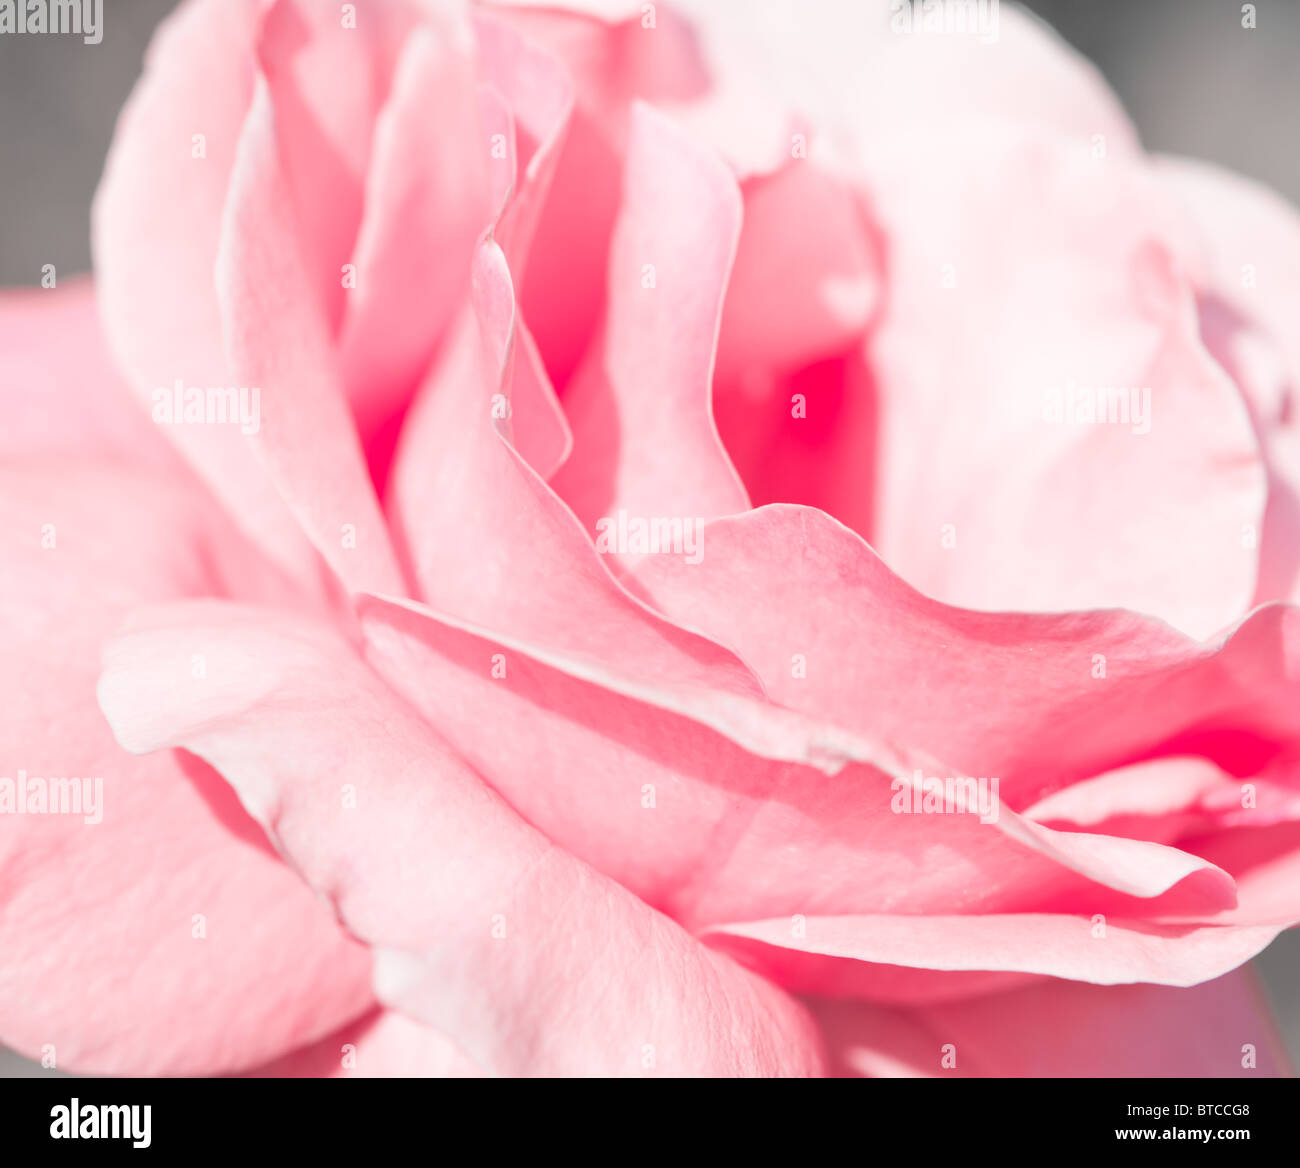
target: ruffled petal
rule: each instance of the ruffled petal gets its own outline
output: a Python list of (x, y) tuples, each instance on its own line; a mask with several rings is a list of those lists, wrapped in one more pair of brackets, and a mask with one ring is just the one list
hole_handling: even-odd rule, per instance
[(637, 518), (674, 517), (689, 522), (748, 509), (748, 499), (717, 435), (711, 412), (711, 382), (723, 297), (740, 230), (741, 204), (737, 185), (719, 160), (689, 143), (665, 118), (641, 104), (633, 110), (621, 207), (610, 245), (607, 301), (603, 326), (565, 394), (565, 409), (574, 431), (574, 453), (556, 477), (556, 488), (595, 538), (597, 525), (623, 511)]
[[(108, 648), (99, 696), (120, 741), (137, 753), (183, 744), (217, 767), (311, 885), (328, 898), (349, 928), (379, 951), (375, 980), (381, 1000), (442, 1031), (475, 1062), (500, 1074), (811, 1074), (821, 1069), (817, 1037), (803, 1009), (775, 988), (691, 939), (681, 928), (552, 844), (499, 799), (327, 628), (209, 603), (156, 611)], [(209, 650), (208, 678), (199, 685), (187, 680), (186, 659), (196, 640)], [(321, 783), (332, 774), (347, 783)]]
[(319, 306), (309, 288), (275, 139), (273, 112), (267, 87), (259, 83), (240, 138), (216, 263), (216, 283), (229, 366), (238, 382), (260, 390), (259, 429), (246, 439), (322, 556), (350, 588), (372, 587), (402, 593), (404, 585), (348, 406), (338, 361)]

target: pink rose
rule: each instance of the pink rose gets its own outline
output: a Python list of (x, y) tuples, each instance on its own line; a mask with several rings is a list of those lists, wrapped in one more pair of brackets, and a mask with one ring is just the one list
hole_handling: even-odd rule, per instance
[(520, 4), (187, 0), (159, 34), (121, 121), (94, 210), (95, 281), (0, 300), (0, 358), (12, 424), (3, 436), (8, 750), (0, 923), (0, 1041), (66, 1069), (107, 1073), (454, 1074), (1283, 1074), (1287, 1063), (1244, 963), (1300, 917), (1300, 430), (1291, 306), (1300, 300), (1300, 220), (1273, 196), (1198, 164), (1149, 160), (1097, 75), (1042, 28), (1003, 9), (995, 40), (892, 30), (886, 5), (818, 4), (783, 24), (781, 5)]

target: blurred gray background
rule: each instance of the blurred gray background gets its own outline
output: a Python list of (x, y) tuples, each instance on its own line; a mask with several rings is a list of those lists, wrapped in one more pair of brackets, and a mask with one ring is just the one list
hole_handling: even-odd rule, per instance
[[(1300, 158), (1294, 126), (1300, 107), (1300, 0), (1257, 0), (1257, 29), (1243, 30), (1239, 0), (1031, 0), (1027, 4), (1102, 70), (1138, 127), (1148, 150), (1206, 158), (1270, 185), (1300, 205)], [(89, 47), (73, 36), (0, 37), (0, 286), (37, 285), (42, 264), (54, 263), (61, 277), (90, 268), (88, 212), (118, 112), (140, 70), (142, 55), (154, 25), (173, 7), (174, 0), (106, 0), (103, 43)], [(1275, 1005), (1295, 1064), (1300, 1065), (1300, 929), (1278, 939), (1256, 963)], [(0, 1076), (33, 1072), (32, 1066), (0, 1049)]]

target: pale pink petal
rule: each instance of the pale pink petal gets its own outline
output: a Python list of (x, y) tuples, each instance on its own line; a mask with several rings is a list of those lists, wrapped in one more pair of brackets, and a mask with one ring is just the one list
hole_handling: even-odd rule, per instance
[[(480, 83), (477, 88), (478, 125), (488, 145), (489, 164), (484, 168), (487, 193), (487, 206), (491, 209), (490, 222), (495, 237), (502, 216), (513, 196), (518, 178), (518, 148), (513, 111), (502, 96), (490, 85)], [(475, 142), (477, 148), (482, 144)]]
[(600, 319), (605, 293), (605, 274), (609, 240), (619, 203), (621, 167), (612, 146), (597, 132), (589, 115), (576, 111), (570, 119), (545, 200), (538, 212), (520, 291), (522, 309), (534, 331), (549, 375), (561, 391), (570, 379)]
[[(870, 1002), (824, 1001), (812, 1000), (809, 1005), (822, 1028), (832, 1077), (911, 1078), (934, 1077), (943, 1054), (940, 1043), (915, 1011)], [(964, 1066), (949, 1072), (958, 1077), (970, 1077)]]
[(565, 14), (574, 13), (613, 24), (629, 21), (635, 16), (639, 16), (643, 7), (641, 0), (566, 0), (562, 5), (550, 0), (486, 0), (488, 6), (510, 8), (523, 10), (538, 9), (548, 12), (554, 10)]
[(387, 1077), (420, 1078), (426, 1077), (449, 1078), (481, 1077), (486, 1073), (461, 1053), (444, 1035), (395, 1011), (379, 1007), (344, 1025), (330, 1035), (268, 1064), (246, 1073), (248, 1077), (271, 1078), (372, 1078)]
[[(177, 383), (187, 388), (229, 387), (235, 384), (226, 361), (213, 277), (227, 188), (245, 115), (252, 98), (260, 6), (255, 0), (191, 0), (164, 22), (150, 47), (145, 72), (122, 113), (93, 210), (94, 269), (106, 337), (121, 373), (146, 411), (156, 391), (171, 392)], [(259, 465), (237, 425), (165, 425), (162, 432), (185, 454), (240, 526), (305, 585), (318, 586), (320, 561)]]
[(1269, 190), (1204, 163), (1183, 159), (1160, 160), (1157, 177), (1201, 227), (1209, 272), (1200, 287), (1202, 331), (1207, 344), (1234, 377), (1250, 403), (1270, 469), (1270, 498), (1260, 535), (1260, 578), (1256, 602), (1282, 598), (1300, 599), (1300, 412), (1296, 409), (1300, 387), (1300, 347), (1293, 322), (1300, 299), (1300, 221), (1294, 209)]
[[(699, 29), (711, 67), (724, 66), (724, 77), (747, 66), (764, 80), (764, 90), (807, 113), (815, 129), (842, 150), (855, 145), (868, 156), (881, 138), (902, 130), (924, 135), (936, 127), (949, 127), (958, 113), (965, 125), (988, 121), (1019, 125), (1088, 143), (1100, 137), (1112, 152), (1133, 153), (1137, 147), (1136, 133), (1098, 69), (1035, 16), (1007, 4), (902, 4), (894, 0), (821, 0), (815, 5), (791, 3), (755, 5), (746, 0), (677, 0), (676, 4)], [(936, 35), (932, 27), (947, 20), (964, 21), (956, 35)]]
[[(480, 74), (507, 105), (510, 125), (508, 161), (512, 188), (492, 232), (507, 260), (512, 282), (517, 285), (524, 280), (533, 235), (553, 179), (573, 110), (573, 87), (560, 62), (517, 32), (508, 22), (480, 9), (474, 15)], [(510, 393), (513, 442), (520, 455), (543, 479), (549, 479), (572, 451), (572, 434), (538, 347), (521, 316), (515, 322), (518, 347)], [(494, 158), (494, 181), (499, 181), (495, 172), (506, 169)]]
[(726, 297), (718, 343), (717, 376), (719, 383), (743, 382), (839, 354), (861, 338), (880, 291), (880, 257), (875, 256), (866, 221), (848, 184), (808, 159), (790, 161), (774, 175), (749, 179), (744, 186), (744, 223)]
[[(380, 951), (377, 984), (382, 999), (442, 1031), (473, 1060), (498, 1073), (623, 1074), (816, 1074), (821, 1058), (804, 1011), (769, 984), (705, 949), (670, 921), (570, 856), (520, 819), (369, 671), (348, 645), (323, 627), (212, 603), (156, 610), (108, 648), (99, 696), (120, 741), (138, 753), (182, 744), (216, 766), (313, 887), (326, 896), (352, 931)], [(186, 662), (196, 640), (209, 652), (207, 679), (191, 679)]]
[(1184, 832), (1183, 821), (1204, 799), (1226, 786), (1238, 786), (1215, 765), (1203, 758), (1173, 756), (1146, 760), (1059, 788), (1024, 811), (1024, 815), (1038, 822), (1059, 825), (1070, 824), (1104, 830), (1107, 834), (1128, 835), (1125, 824), (1142, 823), (1142, 838), (1158, 838), (1150, 832), (1159, 831), (1161, 838), (1173, 839)]
[(467, 291), (473, 249), (490, 221), (489, 166), (502, 167), (490, 158), (491, 138), (480, 120), (480, 97), (474, 75), (468, 29), (450, 21), (414, 30), (404, 45), (388, 100), (375, 125), (373, 155), (367, 179), (364, 214), (355, 246), (331, 271), (331, 286), (340, 288), (340, 263), (354, 263), (356, 287), (348, 292), (340, 342), (342, 369), (364, 438), (390, 417), (416, 387), (436, 344)]
[[(1300, 290), (1296, 267), (1300, 262), (1300, 219), (1293, 208), (1272, 191), (1249, 180), (1193, 159), (1159, 158), (1154, 165), (1157, 180), (1192, 218), (1208, 262), (1198, 288), (1203, 295), (1219, 297), (1244, 317), (1262, 325), (1266, 340), (1281, 353), (1292, 394), (1296, 377), (1300, 375), (1300, 347), (1290, 323)], [(1281, 403), (1257, 399), (1254, 404), (1262, 422), (1273, 424)]]
[(6, 420), (0, 439), (5, 454), (129, 454), (134, 461), (180, 473), (179, 460), (151, 423), (113, 365), (103, 341), (92, 282), (85, 277), (62, 279), (54, 289), (0, 291), (0, 395)]
[[(1141, 170), (1116, 155), (1096, 159), (1078, 144), (1020, 137), (1001, 128), (933, 142), (918, 136), (890, 152), (869, 179), (875, 214), (888, 245), (889, 306), (871, 340), (870, 359), (879, 394), (877, 521), (866, 535), (897, 571), (928, 595), (974, 608), (1052, 611), (1114, 606), (1155, 614), (1194, 636), (1214, 634), (1248, 610), (1255, 589), (1258, 531), (1266, 499), (1266, 478), (1250, 418), (1232, 381), (1203, 347), (1185, 266), (1197, 262), (1187, 227)], [(1121, 392), (1109, 405), (1114, 422), (1072, 422), (1063, 405), (1070, 394), (1095, 403), (1101, 390)], [(959, 200), (918, 166), (934, 147), (962, 185)]]
[(950, 985), (953, 973), (999, 971), (1020, 975), (1044, 975), (1104, 985), (1139, 982), (1188, 987), (1223, 975), (1262, 951), (1281, 931), (1282, 925), (1243, 926), (1176, 924), (1110, 917), (1105, 914), (1020, 913), (967, 915), (800, 917), (796, 927), (789, 918), (739, 923), (708, 929), (704, 938), (794, 992), (908, 1002), (951, 999), (971, 990), (969, 977)]
[(306, 286), (333, 334), (342, 320), (346, 300), (339, 276), (341, 267), (351, 259), (362, 212), (367, 171), (379, 108), (390, 81), (380, 49), (389, 25), (403, 15), (406, 6), (385, 0), (364, 7), (354, 27), (346, 27), (339, 6), (317, 0), (270, 0), (260, 25), (256, 59), (273, 104), (276, 145), (284, 166), (285, 215), (295, 220), (302, 243)]
[(516, 319), (516, 349), (512, 375), (510, 398), (513, 444), (520, 457), (543, 479), (550, 479), (572, 452), (573, 440), (567, 418), (551, 384), (535, 342), (521, 317)]
[[(866, 4), (837, 0), (831, 11), (870, 24), (871, 54), (858, 50), (848, 29), (835, 36), (823, 25), (808, 24), (794, 44), (807, 56), (820, 37), (835, 57), (823, 66), (823, 72), (852, 83), (857, 102), (841, 107), (849, 112), (862, 149), (869, 152), (873, 137), (896, 131), (924, 134), (929, 129), (952, 126), (954, 108), (970, 126), (982, 121), (1016, 126), (1085, 145), (1089, 150), (1104, 149), (1108, 156), (1132, 156), (1139, 148), (1136, 131), (1097, 67), (1037, 16), (1010, 5), (984, 5), (975, 15), (975, 35), (927, 35), (926, 28), (904, 27), (898, 5), (889, 0), (871, 0)], [(896, 103), (898, 93), (907, 92), (906, 119), (899, 118)], [(913, 9), (925, 22), (935, 19), (933, 8)], [(992, 16), (992, 27), (986, 31), (978, 22), (982, 16)]]
[(556, 842), (691, 927), (739, 919), (737, 915), (852, 912), (1010, 911), (1144, 899), (1144, 907), (1217, 913), (1232, 901), (1232, 879), (1196, 856), (1158, 845), (1085, 833), (1052, 831), (995, 806), (991, 822), (969, 813), (909, 815), (896, 812), (895, 780), (913, 784), (913, 764), (942, 775), (930, 759), (915, 759), (718, 686), (621, 663), (595, 667), (589, 662), (455, 622), (418, 607), (363, 597), (359, 613), (369, 661), (512, 805)]
[(731, 647), (753, 668), (774, 700), (850, 729), (911, 746), (957, 766), (960, 774), (999, 776), (1002, 801), (1019, 809), (1072, 782), (1157, 754), (1202, 754), (1233, 775), (1252, 775), (1263, 769), (1300, 727), (1297, 693), (1300, 609), (1264, 607), (1215, 642), (1196, 643), (1155, 620), (1120, 611), (1077, 612), (1058, 616), (974, 612), (937, 603), (908, 586), (854, 533), (812, 508), (776, 506), (706, 524), (698, 565), (674, 556), (645, 557), (637, 566), (637, 581), (660, 612)]
[[(1102, 986), (1048, 980), (994, 995), (906, 1010), (828, 1001), (814, 1006), (838, 1075), (958, 1077), (1197, 1077), (1224, 1078), (1291, 1075), (1291, 1068), (1269, 1008), (1249, 970), (1241, 970), (1196, 987)], [(1139, 1118), (1116, 1121), (1117, 1126), (1162, 1127), (1168, 1122)]]
[[(653, 27), (643, 27), (641, 12), (620, 14), (609, 24), (574, 12), (503, 10), (497, 12), (538, 50), (561, 63), (568, 75), (573, 103), (544, 204), (533, 225), (519, 297), (553, 381), (563, 391), (601, 318), (604, 307), (609, 240), (618, 210), (631, 107), (638, 99), (659, 104), (693, 100), (709, 92), (709, 77), (689, 24), (660, 4)], [(519, 257), (507, 238), (504, 242), (514, 271)]]
[(884, 258), (856, 193), (813, 161), (800, 158), (770, 177), (753, 178), (744, 184), (745, 222), (725, 304), (714, 387), (714, 409), (718, 429), (755, 505), (795, 500), (818, 506), (858, 530), (869, 533), (875, 520), (876, 390), (862, 352), (862, 335), (880, 298)]
[(230, 368), (240, 385), (259, 387), (261, 407), (259, 430), (246, 438), (322, 556), (349, 587), (403, 592), (404, 585), (352, 420), (337, 361), (321, 312), (308, 287), (276, 146), (272, 108), (266, 87), (259, 84), (241, 138), (231, 183), (216, 268), (216, 283)]
[(741, 204), (736, 184), (719, 159), (694, 146), (649, 106), (639, 105), (633, 110), (621, 209), (610, 244), (607, 306), (603, 326), (565, 394), (565, 407), (574, 431), (574, 453), (556, 477), (556, 488), (594, 537), (598, 521), (622, 511), (638, 517), (704, 518), (748, 509), (748, 500), (718, 438), (710, 410), (712, 372), (723, 297), (740, 230)]
[[(958, 110), (964, 127), (990, 122), (1024, 127), (1120, 155), (1132, 155), (1138, 148), (1136, 133), (1097, 69), (1037, 18), (1009, 6), (937, 3), (913, 6), (892, 0), (821, 0), (816, 4), (754, 4), (747, 0), (679, 0), (673, 7), (685, 13), (693, 26), (710, 83), (707, 90), (684, 101), (663, 102), (686, 127), (713, 142), (742, 174), (769, 173), (790, 157), (836, 157), (851, 165), (878, 157), (886, 141), (902, 133), (927, 141), (936, 130), (949, 129)], [(948, 19), (961, 22), (958, 35), (936, 35), (925, 27)]]
[(1235, 874), (1238, 894), (1237, 905), (1202, 919), (1222, 925), (1250, 925), (1258, 923), (1288, 927), (1300, 920), (1300, 823), (1287, 822), (1264, 826), (1250, 826), (1212, 832), (1198, 840), (1187, 840), (1185, 847), (1211, 862), (1228, 867)]
[[(88, 824), (84, 815), (4, 814), (0, 846), (0, 1041), (35, 1058), (50, 1044), (60, 1069), (103, 1074), (200, 1074), (234, 1070), (268, 1060), (331, 1029), (369, 1003), (368, 955), (348, 939), (274, 852), (219, 778), (198, 759), (175, 751), (134, 759), (116, 744), (94, 700), (100, 644), (136, 603), (233, 592), (283, 605), (291, 594), (196, 487), (130, 467), (80, 459), (9, 461), (1, 473), (0, 631), (6, 664), (6, 777), (102, 779), (102, 794)], [(187, 671), (203, 672), (201, 646), (186, 649)]]
[(1209, 834), (1221, 827), (1268, 826), (1300, 819), (1300, 762), (1281, 755), (1258, 773), (1233, 777), (1203, 758), (1173, 755), (1140, 762), (1061, 788), (1024, 811), (1027, 817), (1058, 828), (1081, 827), (1107, 834), (1165, 842)]
[[(673, 4), (673, 9), (687, 12), (694, 44), (708, 79), (707, 88), (660, 98), (657, 105), (694, 139), (716, 150), (728, 163), (741, 181), (775, 173), (793, 158), (807, 158), (810, 144), (818, 145), (824, 122), (812, 127), (807, 92), (797, 84), (792, 85), (782, 56), (792, 37), (801, 37), (807, 26), (809, 13), (767, 5), (740, 9), (724, 0), (723, 5)], [(824, 72), (824, 59), (818, 62), (818, 70)]]
[(507, 257), (516, 281), (523, 280), (532, 239), (553, 178), (573, 110), (574, 98), (572, 83), (559, 61), (522, 35), (506, 21), (481, 8), (473, 14), (480, 76), (504, 101), (511, 115), (514, 134), (514, 188), (511, 198), (495, 228), (494, 235)]
[(527, 341), (518, 355), (513, 352), (517, 325), (510, 277), (499, 247), (488, 241), (476, 259), (473, 303), (459, 316), (404, 424), (386, 501), (399, 548), (424, 598), (438, 610), (601, 663), (631, 655), (647, 662), (647, 669), (686, 680), (712, 676), (716, 685), (756, 694), (753, 676), (725, 650), (657, 618), (618, 586), (574, 517), (512, 444), (514, 389), (525, 388), (523, 424), (536, 428), (541, 385), (525, 386), (525, 378), (542, 378), (529, 356)]

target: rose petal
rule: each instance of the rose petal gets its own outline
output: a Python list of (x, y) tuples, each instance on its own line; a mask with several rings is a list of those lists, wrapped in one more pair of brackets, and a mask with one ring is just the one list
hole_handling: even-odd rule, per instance
[(740, 229), (741, 203), (735, 183), (720, 161), (689, 143), (665, 118), (640, 104), (632, 113), (622, 205), (610, 245), (607, 309), (603, 327), (565, 394), (565, 408), (574, 431), (574, 453), (556, 477), (556, 489), (594, 535), (598, 520), (625, 511), (636, 517), (710, 517), (748, 509), (748, 500), (718, 438), (710, 411), (710, 387), (723, 296)]
[(512, 116), (516, 139), (516, 188), (493, 233), (508, 259), (515, 280), (523, 280), (532, 239), (555, 172), (573, 111), (574, 97), (572, 84), (560, 62), (515, 30), (508, 22), (480, 8), (474, 14), (479, 70), (486, 83), (502, 97)]
[(248, 1077), (269, 1078), (291, 1077), (295, 1078), (456, 1077), (482, 1077), (485, 1073), (466, 1057), (442, 1034), (395, 1011), (378, 1008), (346, 1024), (329, 1036), (262, 1067), (246, 1073)]
[[(532, 231), (526, 276), (521, 278), (521, 302), (553, 381), (563, 392), (603, 312), (610, 236), (619, 207), (620, 185), (631, 107), (638, 99), (660, 104), (697, 99), (708, 92), (709, 79), (690, 25), (664, 5), (656, 8), (654, 26), (646, 28), (640, 11), (617, 14), (607, 23), (576, 12), (503, 10), (499, 14), (539, 51), (560, 62), (568, 76), (573, 104), (544, 205)], [(517, 252), (508, 252), (515, 271)]]
[(243, 130), (233, 171), (216, 268), (217, 289), (230, 369), (240, 384), (261, 390), (260, 428), (247, 439), (322, 556), (347, 585), (403, 592), (404, 585), (349, 411), (335, 354), (318, 306), (313, 299), (295, 242), (295, 228), (276, 147), (272, 109), (267, 88), (259, 83)]
[[(213, 277), (226, 192), (245, 115), (252, 98), (260, 6), (257, 0), (196, 0), (181, 7), (160, 26), (148, 54), (145, 72), (122, 113), (93, 209), (94, 268), (105, 332), (117, 366), (139, 400), (148, 407), (156, 389), (230, 387)], [(236, 427), (227, 425), (166, 425), (161, 432), (181, 450), (243, 530), (306, 587), (319, 587), (319, 560)]]
[(1209, 270), (1201, 286), (1201, 322), (1206, 344), (1232, 374), (1250, 403), (1270, 469), (1269, 501), (1260, 536), (1260, 577), (1255, 602), (1300, 597), (1300, 421), (1295, 404), (1300, 387), (1300, 345), (1296, 342), (1292, 321), (1300, 289), (1294, 274), (1300, 261), (1300, 224), (1293, 209), (1271, 191), (1206, 164), (1182, 159), (1160, 159), (1157, 177), (1202, 228)]
[[(960, 1077), (1213, 1077), (1287, 1076), (1292, 1072), (1275, 1024), (1251, 974), (1245, 969), (1190, 989), (1149, 986), (1098, 987), (1076, 982), (1046, 981), (995, 995), (905, 1011), (846, 1003), (819, 1003), (816, 1008), (839, 1075)], [(1251, 1047), (1252, 1066), (1244, 1066), (1246, 1046)], [(955, 1066), (944, 1066), (944, 1055), (955, 1057)], [(1135, 1127), (1153, 1121), (1134, 1117)]]
[[(1154, 844), (1043, 828), (997, 806), (989, 823), (945, 803), (950, 814), (898, 814), (894, 778), (912, 784), (911, 760), (883, 746), (844, 735), (743, 694), (612, 665), (597, 670), (583, 660), (482, 631), (412, 605), (362, 597), (358, 610), (370, 663), (499, 791), (549, 837), (693, 928), (748, 913), (915, 912), (1022, 910), (1076, 900), (1109, 908), (1115, 897), (1163, 898), (1206, 914), (1231, 903), (1231, 878), (1192, 855)], [(513, 728), (505, 741), (497, 728)]]
[(336, 6), (313, 0), (271, 0), (260, 23), (256, 59), (273, 104), (276, 141), (284, 169), (285, 214), (296, 222), (303, 244), (303, 264), (309, 276), (305, 282), (333, 334), (341, 322), (346, 301), (339, 277), (340, 267), (349, 260), (358, 230), (377, 114), (391, 80), (391, 65), (383, 60), (386, 38), (398, 39), (408, 6), (386, 0), (367, 6), (365, 18), (348, 27)]
[[(366, 183), (365, 211), (355, 245), (342, 261), (355, 264), (356, 286), (347, 297), (340, 343), (342, 368), (364, 441), (414, 391), (437, 342), (467, 290), (473, 249), (490, 220), (489, 169), (490, 138), (482, 127), (468, 31), (448, 23), (446, 27), (420, 27), (405, 42), (388, 98), (374, 129), (373, 157)], [(340, 288), (339, 263), (330, 274), (333, 287)]]
[(1194, 643), (1157, 621), (1122, 612), (1080, 612), (1058, 616), (980, 613), (941, 604), (906, 586), (859, 537), (817, 510), (776, 505), (705, 525), (698, 565), (674, 556), (645, 557), (637, 566), (637, 583), (660, 612), (733, 648), (756, 671), (772, 699), (855, 731), (914, 747), (960, 768), (958, 774), (999, 776), (1002, 801), (1018, 809), (1067, 784), (1155, 754), (1200, 753), (1233, 775), (1258, 773), (1300, 729), (1296, 692), (1300, 610), (1277, 606), (1261, 609), (1214, 643)]
[(93, 286), (88, 278), (63, 279), (54, 289), (0, 291), (0, 394), (7, 422), (0, 439), (5, 454), (129, 454), (134, 461), (176, 473), (182, 473), (179, 459), (148, 420), (113, 365), (102, 336)]
[[(722, 648), (659, 620), (618, 586), (573, 516), (512, 444), (514, 387), (536, 373), (514, 360), (515, 304), (509, 274), (499, 247), (487, 241), (476, 258), (473, 304), (459, 317), (407, 419), (393, 469), (387, 503), (399, 548), (424, 598), (440, 610), (582, 656), (599, 666), (630, 653), (655, 663), (651, 668), (686, 679), (713, 674), (714, 684), (756, 694), (757, 687), (747, 670)], [(536, 414), (538, 387), (533, 386), (526, 411)]]
[(751, 179), (744, 184), (744, 224), (727, 291), (718, 343), (717, 381), (732, 384), (749, 374), (761, 376), (775, 370), (789, 370), (839, 353), (861, 338), (880, 291), (881, 274), (867, 226), (848, 183), (805, 159), (790, 161), (774, 175)]
[[(108, 649), (99, 696), (120, 741), (139, 753), (181, 743), (216, 765), (310, 883), (329, 898), (350, 929), (380, 951), (376, 977), (382, 999), (447, 1034), (472, 1059), (497, 1073), (636, 1074), (649, 1067), (676, 1074), (806, 1074), (818, 1071), (820, 1055), (802, 1009), (760, 979), (704, 949), (673, 923), (556, 847), (515, 815), (326, 628), (211, 603), (156, 611)], [(199, 685), (187, 680), (185, 661), (196, 638), (209, 648), (209, 676)], [(356, 796), (351, 807), (344, 786), (321, 779), (346, 777)]]
[(1036, 913), (966, 915), (801, 917), (797, 936), (789, 918), (738, 923), (710, 928), (704, 938), (794, 992), (908, 1002), (951, 999), (970, 989), (968, 979), (951, 986), (949, 971), (1005, 971), (1016, 974), (1043, 975), (1105, 985), (1139, 982), (1188, 987), (1223, 975), (1262, 951), (1280, 932), (1283, 925), (1223, 926), (1170, 925), (1139, 919)]
[[(1113, 155), (1131, 155), (1138, 149), (1137, 134), (1098, 69), (1036, 16), (1008, 5), (941, 11), (933, 6), (917, 8), (890, 0), (823, 0), (814, 6), (786, 4), (756, 6), (746, 0), (679, 0), (678, 5), (697, 27), (708, 64), (726, 80), (746, 70), (763, 78), (764, 115), (773, 106), (799, 108), (813, 127), (812, 148), (827, 138), (837, 153), (860, 162), (879, 156), (882, 140), (901, 132), (924, 140), (953, 124), (954, 111), (960, 111), (963, 126), (994, 122), (1102, 147)], [(966, 21), (964, 35), (931, 35), (933, 23), (952, 16)], [(755, 119), (754, 108), (741, 107), (737, 121)]]
[[(962, 176), (963, 197), (954, 204), (941, 185), (920, 177), (919, 138), (893, 154), (871, 178), (875, 212), (889, 246), (889, 308), (871, 342), (870, 357), (879, 392), (879, 494), (872, 543), (898, 572), (927, 594), (967, 607), (1048, 611), (1115, 606), (1153, 613), (1196, 637), (1212, 635), (1247, 611), (1255, 588), (1257, 553), (1248, 533), (1258, 530), (1266, 499), (1265, 475), (1249, 417), (1234, 386), (1200, 342), (1195, 309), (1179, 263), (1193, 256), (1184, 226), (1153, 185), (1122, 158), (1094, 159), (1078, 146), (990, 131), (943, 143), (949, 170)], [(1122, 389), (1128, 424), (1071, 424), (1063, 406), (1067, 395), (1083, 393), (1093, 402), (1101, 389)]]
[[(10, 461), (0, 472), (3, 543), (0, 631), (5, 646), (6, 776), (101, 778), (96, 824), (79, 815), (5, 814), (0, 839), (0, 950), (0, 1040), (34, 1057), (50, 1044), (60, 1069), (99, 1074), (205, 1074), (252, 1066), (317, 1037), (370, 1003), (368, 956), (349, 939), (279, 859), (215, 774), (194, 757), (173, 752), (136, 760), (118, 747), (94, 700), (100, 643), (132, 606), (148, 601), (234, 592), (284, 605), (290, 593), (195, 486), (136, 468), (81, 459), (68, 463)], [(189, 642), (186, 670), (202, 671), (201, 649)]]

